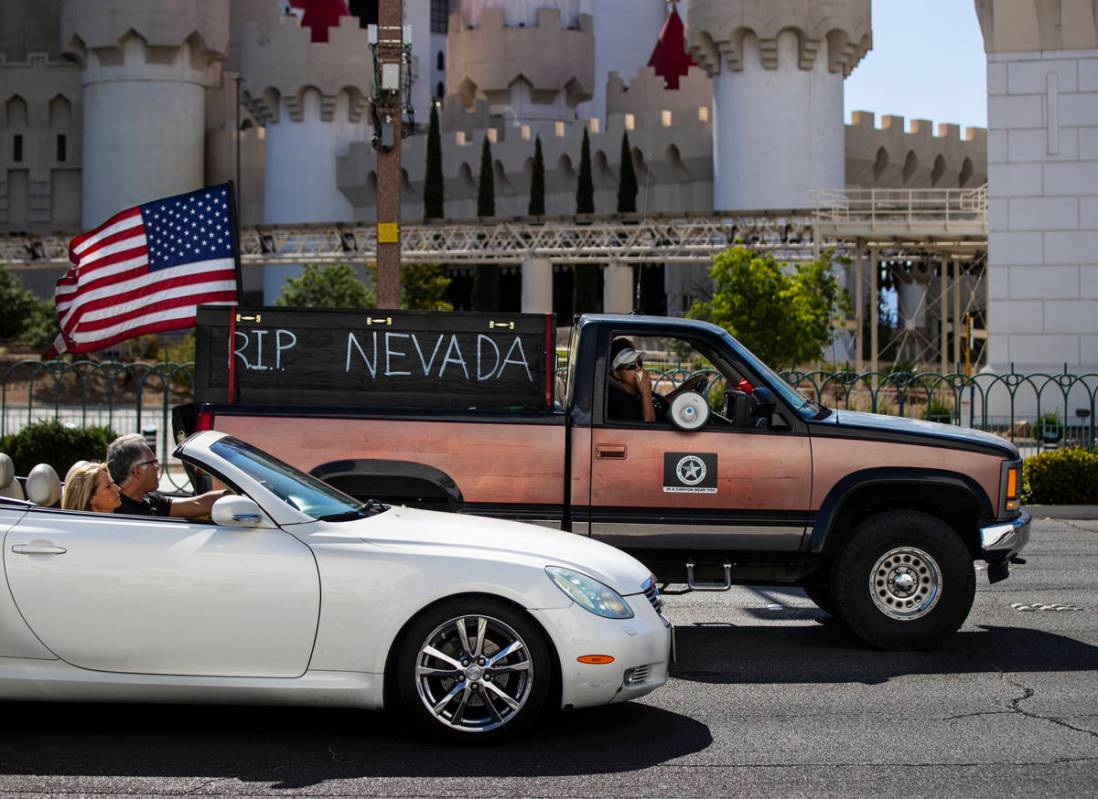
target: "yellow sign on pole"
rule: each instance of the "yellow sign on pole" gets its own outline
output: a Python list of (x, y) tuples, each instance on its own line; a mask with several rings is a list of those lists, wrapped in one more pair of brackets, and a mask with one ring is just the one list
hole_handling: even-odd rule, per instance
[(393, 222), (387, 222), (385, 223), (378, 223), (377, 228), (377, 242), (380, 244), (394, 244), (399, 243), (399, 223)]

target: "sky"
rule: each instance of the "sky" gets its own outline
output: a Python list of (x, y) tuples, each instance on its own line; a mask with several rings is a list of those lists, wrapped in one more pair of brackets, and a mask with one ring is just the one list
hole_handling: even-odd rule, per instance
[(959, 124), (964, 127), (986, 127), (986, 58), (973, 0), (872, 0), (873, 48), (845, 81), (845, 120), (850, 121), (851, 111), (864, 110), (876, 113), (878, 128), (883, 114)]

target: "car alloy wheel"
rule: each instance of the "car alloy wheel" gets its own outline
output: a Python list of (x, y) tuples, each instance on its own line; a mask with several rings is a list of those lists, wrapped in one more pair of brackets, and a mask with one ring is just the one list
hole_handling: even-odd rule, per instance
[(415, 665), (416, 686), (419, 698), (431, 717), (450, 730), (472, 733), (488, 732), (506, 725), (520, 713), (530, 696), (536, 678), (533, 659), (525, 641), (513, 627), (501, 620), (487, 615), (473, 614), (447, 619), (428, 634), (420, 646)]

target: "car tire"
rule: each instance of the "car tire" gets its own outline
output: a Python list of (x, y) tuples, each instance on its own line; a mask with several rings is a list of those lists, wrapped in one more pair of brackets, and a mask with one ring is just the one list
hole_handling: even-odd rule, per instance
[(961, 627), (971, 609), (975, 591), (975, 574), (972, 555), (957, 533), (942, 520), (924, 513), (913, 511), (893, 511), (872, 517), (860, 524), (845, 542), (833, 566), (831, 592), (837, 613), (854, 634), (873, 647), (889, 650), (914, 650), (930, 648)]
[(810, 601), (812, 601), (819, 609), (832, 616), (837, 616), (834, 603), (829, 586), (811, 585), (813, 586), (800, 586)]
[[(524, 612), (505, 602), (489, 598), (470, 597), (444, 601), (427, 609), (407, 629), (396, 662), (396, 682), (403, 711), (415, 727), (430, 737), (452, 743), (475, 744), (498, 743), (516, 738), (541, 715), (555, 679), (550, 648), (541, 627)], [(478, 629), (484, 628), (478, 646)]]

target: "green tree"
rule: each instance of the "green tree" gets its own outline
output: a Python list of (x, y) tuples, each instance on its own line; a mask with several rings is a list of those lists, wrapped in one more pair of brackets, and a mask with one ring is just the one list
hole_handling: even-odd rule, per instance
[(451, 283), (451, 278), (447, 276), (443, 266), (431, 264), (408, 264), (401, 267), (402, 308), (409, 310), (422, 310), (453, 311), (453, 306), (446, 298), (447, 291)]
[(545, 169), (540, 136), (536, 136), (533, 171), (531, 178), (530, 193), (528, 212), (531, 216), (545, 215)]
[(576, 214), (591, 214), (595, 213), (593, 179), (588, 130), (585, 126), (581, 147), (580, 165), (578, 177), (576, 199)]
[[(498, 310), (500, 298), (500, 267), (489, 264), (481, 264), (475, 270), (472, 301), (475, 310), (490, 311)], [(495, 217), (494, 179), (492, 165), (491, 145), (487, 136), (483, 138), (478, 188), (477, 211), (478, 217)]]
[(619, 182), (617, 200), (617, 212), (622, 213), (636, 213), (636, 199), (638, 191), (638, 184), (631, 154), (631, 149), (627, 130), (623, 132), (620, 160)]
[(376, 303), (375, 291), (363, 282), (351, 266), (344, 264), (323, 267), (315, 264), (308, 264), (300, 276), (288, 279), (274, 304), (281, 307), (366, 309), (374, 307)]
[(486, 134), (483, 140), (480, 165), (477, 200), (477, 217), (495, 217), (495, 212), (494, 178), (492, 168), (492, 160), (491, 145)]
[(830, 339), (831, 320), (846, 308), (848, 300), (831, 271), (830, 259), (825, 255), (813, 262), (798, 264), (789, 272), (768, 253), (759, 253), (744, 247), (734, 247), (715, 256), (709, 273), (714, 283), (713, 298), (707, 301), (696, 301), (687, 312), (688, 317), (706, 320), (722, 326), (763, 361), (775, 368), (790, 367), (818, 359)]
[(35, 301), (31, 309), (24, 318), (24, 325), (18, 336), (23, 343), (35, 350), (44, 353), (55, 340), (60, 331), (56, 311), (56, 306), (53, 300)]
[(437, 105), (432, 102), (427, 140), (426, 169), (424, 188), (424, 219), (439, 219), (444, 217), (444, 182), (442, 164), (442, 153), (440, 127)]
[(0, 338), (9, 338), (19, 336), (29, 316), (35, 312), (39, 302), (33, 294), (25, 287), (17, 276), (7, 272), (0, 265), (0, 309), (4, 309), (0, 316)]

